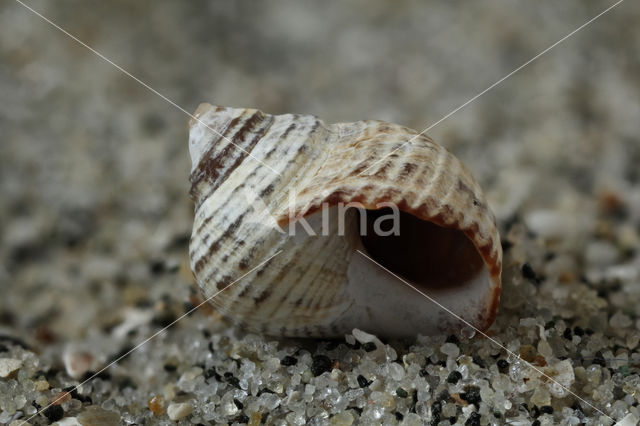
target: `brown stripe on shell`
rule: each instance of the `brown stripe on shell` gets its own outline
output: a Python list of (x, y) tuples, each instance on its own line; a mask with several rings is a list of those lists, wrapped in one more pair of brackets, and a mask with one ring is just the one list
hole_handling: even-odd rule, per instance
[[(222, 234), (208, 246), (204, 254), (203, 254), (196, 260), (194, 268), (197, 272), (201, 271), (203, 267), (209, 260), (221, 247), (223, 242), (228, 238), (235, 232), (242, 222), (246, 214), (247, 213), (243, 213), (238, 216), (234, 222), (232, 222)], [(206, 278), (210, 278), (209, 274)]]
[[(251, 117), (245, 120), (241, 127), (234, 134), (224, 135), (233, 142), (228, 144), (219, 151), (214, 143), (205, 155), (204, 155), (192, 174), (190, 179), (192, 186), (190, 191), (194, 193), (192, 197), (196, 196), (197, 189), (205, 178), (211, 185), (210, 191), (215, 190), (242, 162), (245, 158), (249, 156), (256, 145), (264, 133), (266, 133), (273, 122), (273, 116), (267, 116), (258, 110)], [(252, 138), (245, 138), (245, 136), (261, 123), (264, 125), (254, 133)], [(242, 117), (235, 117), (227, 129), (233, 128), (234, 122)], [(229, 159), (235, 157), (235, 161), (229, 165), (224, 167), (222, 165), (229, 162)], [(204, 197), (200, 197), (198, 201), (207, 199), (209, 194)]]
[(238, 264), (238, 268), (239, 266), (240, 270), (244, 270), (248, 269), (249, 265), (249, 261), (251, 260), (251, 257), (249, 256), (242, 258)]
[(231, 284), (234, 277), (229, 275), (224, 275), (216, 284), (217, 289), (221, 291), (223, 290)]
[[(244, 182), (234, 189), (230, 194), (228, 199), (221, 200), (213, 211), (209, 212), (209, 215), (206, 220), (201, 223), (197, 230), (196, 229), (193, 234), (201, 232), (204, 227), (208, 224), (212, 217), (216, 216), (219, 210), (224, 209), (227, 201), (237, 195), (237, 190), (244, 186)], [(264, 183), (264, 188), (258, 192), (261, 197), (265, 197), (272, 193), (275, 186), (279, 183), (279, 179), (277, 177), (273, 177), (273, 181)], [(198, 210), (200, 204), (210, 197), (218, 187), (211, 186), (207, 192), (200, 196), (200, 203), (196, 203), (196, 210)], [(245, 178), (248, 185), (250, 182), (254, 189), (256, 184), (251, 183), (253, 178), (255, 178), (258, 171), (258, 169), (253, 169), (251, 173)], [(277, 150), (278, 146), (273, 147), (267, 155)]]
[(269, 195), (273, 192), (274, 188), (274, 185), (270, 183), (264, 188), (260, 191), (259, 195), (261, 198)]
[(289, 134), (292, 131), (297, 127), (297, 123), (294, 121), (291, 122), (291, 123), (286, 129), (281, 136), (282, 139), (285, 139)]
[[(229, 138), (227, 132), (235, 127), (242, 117), (238, 116), (232, 119), (222, 133), (216, 133), (213, 139), (208, 144), (209, 148), (206, 153), (202, 156), (201, 160), (194, 170), (198, 173), (190, 175), (190, 181), (192, 185), (192, 189), (198, 185), (203, 179), (211, 177), (211, 174), (215, 173), (215, 168), (210, 168), (211, 162), (215, 157), (216, 145), (218, 141), (223, 140), (228, 141)], [(229, 148), (234, 146), (230, 143), (228, 143), (225, 148), (229, 152)]]
[(418, 169), (418, 165), (411, 163), (405, 163), (402, 167), (401, 171), (399, 175), (399, 178), (403, 179), (407, 179), (411, 177), (414, 172)]
[(238, 293), (237, 298), (243, 298), (247, 297), (252, 289), (253, 288), (249, 285), (247, 285)]
[(255, 305), (259, 305), (263, 302), (271, 295), (271, 291), (267, 289), (268, 290), (264, 290), (260, 295), (255, 298), (254, 297), (254, 301)]
[(207, 262), (211, 255), (213, 255), (220, 247), (220, 241), (215, 241), (208, 246), (206, 253), (199, 258), (194, 264), (193, 271), (197, 273), (201, 272), (204, 266)]

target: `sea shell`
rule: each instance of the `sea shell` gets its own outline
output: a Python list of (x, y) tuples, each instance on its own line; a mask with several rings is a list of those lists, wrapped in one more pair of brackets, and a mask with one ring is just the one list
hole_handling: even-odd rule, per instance
[[(356, 328), (385, 337), (401, 337), (448, 332), (465, 326), (456, 315), (483, 331), (490, 326), (495, 317), (499, 300), (502, 251), (495, 220), (477, 183), (461, 162), (429, 138), (403, 126), (380, 121), (328, 124), (311, 115), (269, 115), (254, 109), (238, 109), (201, 104), (190, 123), (189, 145), (192, 162), (190, 194), (196, 208), (190, 247), (191, 266), (199, 286), (217, 310), (237, 324), (252, 331), (281, 336), (338, 337)], [(388, 221), (399, 218), (400, 235), (382, 236), (370, 231)], [(398, 277), (410, 283), (450, 311), (423, 297)], [(365, 210), (344, 207), (348, 203), (359, 203)]]

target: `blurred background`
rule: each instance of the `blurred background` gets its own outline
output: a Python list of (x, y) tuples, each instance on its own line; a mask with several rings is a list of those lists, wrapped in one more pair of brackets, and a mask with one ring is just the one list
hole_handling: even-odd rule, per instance
[[(0, 17), (0, 332), (42, 345), (70, 342), (107, 330), (122, 321), (124, 306), (155, 306), (159, 324), (172, 320), (170, 304), (189, 304), (191, 278), (186, 258), (193, 208), (188, 196), (187, 116), (14, 1), (1, 0)], [(122, 2), (44, 1), (28, 0), (28, 4), (190, 112), (203, 102), (227, 106), (258, 108), (266, 112), (315, 114), (328, 122), (381, 119), (423, 130), (603, 10), (611, 3), (598, 1), (528, 2), (497, 0), (474, 2), (358, 1), (342, 3), (279, 1), (192, 2), (152, 1)], [(577, 279), (590, 261), (617, 263), (633, 258), (640, 219), (640, 131), (640, 2), (626, 1), (427, 133), (464, 161), (484, 187), (504, 233), (515, 222), (525, 223), (529, 230), (572, 252), (568, 267)], [(626, 241), (628, 254), (612, 256), (608, 245), (582, 250), (595, 237), (602, 243), (603, 216), (623, 225), (613, 231), (610, 247)]]

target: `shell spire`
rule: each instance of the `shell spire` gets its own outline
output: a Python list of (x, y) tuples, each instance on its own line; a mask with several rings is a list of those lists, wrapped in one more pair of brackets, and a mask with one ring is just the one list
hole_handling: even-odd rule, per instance
[[(478, 184), (464, 165), (445, 149), (415, 131), (399, 125), (373, 120), (328, 125), (311, 115), (268, 115), (254, 109), (225, 108), (202, 104), (195, 113), (198, 120), (191, 120), (189, 146), (192, 159), (191, 194), (196, 206), (190, 252), (192, 269), (203, 292), (210, 296), (276, 252), (282, 253), (212, 300), (214, 306), (233, 321), (254, 331), (287, 336), (340, 336), (356, 327), (385, 336), (406, 336), (444, 332), (461, 327), (459, 320), (422, 297), (392, 274), (396, 274), (481, 330), (488, 328), (496, 316), (499, 299), (502, 252), (495, 219)], [(382, 223), (392, 224), (391, 229), (383, 229)]]

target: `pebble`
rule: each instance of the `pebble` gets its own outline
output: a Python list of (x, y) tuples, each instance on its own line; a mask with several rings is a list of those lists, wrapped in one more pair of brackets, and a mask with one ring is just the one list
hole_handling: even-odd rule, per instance
[(631, 349), (635, 349), (638, 345), (640, 342), (640, 331), (634, 330), (627, 335), (626, 342), (627, 348)]
[(546, 359), (549, 359), (553, 357), (553, 350), (547, 340), (540, 340), (538, 343), (537, 348), (537, 352)]
[(440, 347), (440, 351), (450, 357), (455, 358), (459, 355), (460, 351), (459, 347), (456, 344), (452, 343), (445, 343)]
[(595, 266), (606, 266), (614, 263), (617, 259), (619, 251), (613, 244), (607, 242), (595, 241), (588, 244), (585, 250), (585, 258), (588, 263)]
[(59, 405), (51, 405), (43, 411), (43, 413), (47, 419), (51, 422), (55, 422), (63, 418), (64, 416), (64, 412), (63, 408)]
[(0, 358), (0, 377), (7, 378), (22, 367), (23, 363), (21, 360), (10, 358)]
[(396, 390), (396, 395), (401, 398), (405, 398), (408, 397), (408, 392), (402, 388), (401, 387)]
[(95, 405), (87, 407), (80, 413), (77, 416), (78, 421), (84, 426), (115, 426), (120, 424), (120, 416), (116, 413), (112, 411), (103, 409), (102, 407)]
[(402, 422), (402, 426), (421, 426), (424, 424), (422, 419), (418, 414), (414, 413), (408, 413), (404, 418)]
[(543, 371), (556, 381), (548, 381), (546, 384), (547, 388), (552, 395), (559, 398), (565, 397), (568, 393), (566, 389), (569, 389), (575, 380), (575, 375), (571, 361), (567, 359), (554, 364), (552, 368), (545, 368)]
[(357, 378), (358, 385), (362, 388), (368, 387), (372, 382), (368, 380), (363, 376), (362, 375), (358, 375)]
[(465, 423), (465, 426), (481, 426), (481, 416), (480, 414), (476, 412), (472, 412), (469, 416)]
[(481, 399), (480, 394), (480, 389), (476, 386), (466, 386), (463, 393), (460, 394), (460, 398), (466, 401), (470, 404), (476, 405), (480, 403)]
[(42, 394), (37, 397), (36, 396), (35, 402), (36, 404), (41, 406), (42, 407), (47, 406), (49, 403), (49, 399), (46, 395)]
[(355, 345), (356, 341), (355, 337), (351, 334), (347, 334), (346, 336), (345, 334), (345, 340), (348, 345), (353, 346)]
[(344, 411), (344, 412), (334, 415), (330, 420), (330, 424), (333, 426), (349, 426), (353, 423), (354, 419), (352, 414), (348, 411)]
[(232, 391), (225, 393), (220, 402), (219, 406), (221, 413), (225, 416), (231, 416), (237, 414), (239, 410), (237, 405), (235, 404)]
[(312, 361), (311, 370), (312, 374), (316, 377), (326, 372), (331, 371), (332, 363), (331, 359), (324, 355), (315, 355)]
[(373, 402), (377, 404), (386, 409), (391, 410), (395, 409), (396, 405), (395, 399), (389, 392), (385, 392), (373, 391), (370, 397)]
[(280, 363), (283, 366), (292, 366), (297, 364), (297, 360), (295, 357), (286, 355), (288, 356), (283, 357)]
[(386, 350), (386, 346), (374, 335), (370, 334), (358, 329), (353, 329), (352, 333), (355, 338), (363, 347), (367, 345), (366, 349), (365, 349), (371, 358), (377, 361), (390, 360), (396, 360), (392, 350), (388, 351)]
[(367, 342), (362, 345), (363, 350), (364, 350), (367, 352), (371, 352), (376, 350), (377, 348), (376, 344), (373, 342)]
[(58, 393), (52, 397), (52, 404), (55, 405), (61, 405), (66, 402), (70, 401), (72, 398), (70, 393), (65, 391), (63, 391)]
[(66, 417), (57, 422), (56, 422), (51, 426), (82, 426), (82, 425), (78, 420), (76, 417)]
[(461, 378), (462, 380), (462, 374), (458, 371), (453, 371), (448, 375), (447, 380), (447, 382), (451, 384), (456, 384)]
[(629, 413), (622, 419), (613, 426), (637, 426), (640, 420), (633, 413)]
[(40, 392), (48, 390), (50, 387), (48, 381), (44, 380), (38, 380), (34, 382), (34, 388), (35, 390)]
[(452, 403), (443, 404), (445, 405), (441, 407), (441, 409), (442, 415), (446, 417), (451, 417), (455, 416), (456, 413), (458, 408), (456, 404)]
[(535, 360), (536, 354), (536, 350), (533, 346), (529, 345), (524, 345), (520, 347), (519, 352), (521, 358), (526, 361), (531, 363)]
[(546, 405), (539, 408), (539, 409), (541, 413), (549, 414), (553, 414), (554, 411), (552, 406), (548, 405)]
[(172, 401), (176, 396), (176, 388), (174, 384), (170, 383), (167, 383), (163, 388), (163, 395), (165, 400), (168, 401)]
[(522, 266), (522, 271), (523, 277), (529, 280), (535, 281), (537, 277), (537, 275), (530, 264), (525, 262)]
[(529, 401), (534, 405), (540, 407), (552, 404), (551, 403), (551, 397), (549, 392), (543, 387), (537, 386), (534, 391)]
[(400, 381), (405, 377), (405, 371), (403, 367), (399, 364), (394, 362), (389, 364), (389, 372), (390, 376), (393, 380)]
[[(574, 214), (553, 210), (541, 210), (532, 210), (525, 215), (524, 219), (527, 226), (530, 229), (536, 234), (549, 239), (559, 237), (570, 237), (576, 234), (581, 229), (585, 228), (577, 223), (577, 219)], [(584, 222), (585, 218), (579, 218)]]
[(93, 356), (87, 352), (68, 349), (63, 354), (63, 361), (67, 374), (74, 379), (80, 379), (90, 370), (93, 360)]
[(265, 408), (270, 411), (273, 410), (279, 406), (281, 402), (280, 398), (276, 395), (271, 393), (264, 393), (258, 398), (258, 402)]
[(16, 420), (14, 420), (9, 423), (9, 426), (32, 426), (31, 423), (27, 422), (26, 420), (18, 419)]
[(150, 398), (149, 399), (147, 405), (150, 410), (157, 416), (160, 416), (164, 414), (164, 410), (163, 399), (161, 396), (154, 396)]
[(374, 343), (379, 340), (378, 339), (375, 335), (370, 334), (358, 329), (353, 329), (352, 334), (357, 341), (362, 344), (370, 342), (374, 342)]
[(132, 331), (150, 322), (153, 316), (153, 311), (149, 310), (131, 309), (127, 309), (124, 313), (124, 320), (116, 327), (111, 332), (113, 336), (119, 339), (123, 338)]
[(621, 329), (628, 328), (633, 324), (633, 321), (626, 315), (618, 310), (609, 320), (609, 325), (613, 328), (617, 328)]
[(255, 412), (250, 415), (249, 423), (248, 421), (248, 426), (257, 426), (261, 424), (262, 416), (262, 414), (258, 412)]
[(167, 410), (167, 414), (171, 420), (178, 420), (183, 418), (191, 414), (193, 410), (193, 406), (189, 403), (173, 403), (168, 406)]

